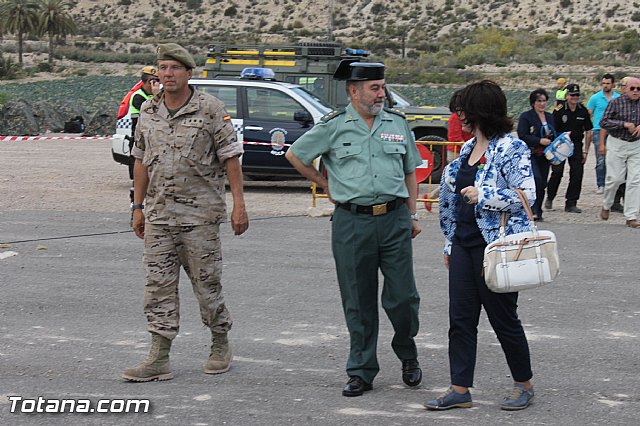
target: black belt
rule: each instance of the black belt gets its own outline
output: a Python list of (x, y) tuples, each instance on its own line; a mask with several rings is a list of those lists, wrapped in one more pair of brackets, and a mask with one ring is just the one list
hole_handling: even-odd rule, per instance
[(368, 214), (374, 216), (384, 215), (389, 212), (394, 210), (404, 204), (406, 200), (403, 198), (397, 198), (385, 203), (367, 206), (358, 205), (351, 203), (336, 203), (337, 207), (351, 211), (357, 213), (364, 214)]

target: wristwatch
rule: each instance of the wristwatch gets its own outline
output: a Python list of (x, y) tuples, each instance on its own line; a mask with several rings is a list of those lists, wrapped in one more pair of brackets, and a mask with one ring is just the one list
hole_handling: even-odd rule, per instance
[(414, 213), (410, 214), (411, 219), (415, 221), (418, 221), (419, 220), (418, 217), (417, 213)]
[(137, 209), (143, 210), (144, 208), (144, 204), (133, 204), (132, 202), (131, 206), (131, 210), (133, 211)]

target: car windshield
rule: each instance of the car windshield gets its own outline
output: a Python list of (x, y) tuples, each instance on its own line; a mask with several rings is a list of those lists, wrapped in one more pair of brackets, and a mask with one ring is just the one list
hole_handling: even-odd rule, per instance
[(327, 114), (335, 109), (335, 108), (318, 97), (306, 89), (302, 87), (293, 87), (292, 90), (300, 96), (304, 98), (315, 107), (324, 114)]
[(389, 91), (393, 97), (395, 103), (394, 107), (398, 107), (402, 108), (404, 107), (408, 107), (412, 104), (397, 92), (392, 89), (389, 88)]

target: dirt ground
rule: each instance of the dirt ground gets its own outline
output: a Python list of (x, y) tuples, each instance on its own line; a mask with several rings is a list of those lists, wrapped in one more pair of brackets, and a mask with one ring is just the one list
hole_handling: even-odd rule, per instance
[[(0, 211), (17, 210), (83, 211), (90, 212), (129, 212), (129, 182), (127, 168), (112, 159), (109, 140), (47, 140), (39, 141), (0, 142)], [(333, 208), (326, 198), (317, 200), (317, 208), (312, 208), (312, 198), (308, 182), (304, 180), (274, 181), (259, 181), (245, 180), (245, 198), (250, 217), (255, 219), (274, 216), (301, 215), (328, 215)], [(582, 214), (564, 213), (563, 200), (558, 198), (556, 203), (560, 208), (545, 213), (545, 223), (562, 222), (604, 224), (598, 217), (602, 198), (595, 193), (594, 153), (590, 154), (585, 170), (582, 195), (578, 205), (584, 210)], [(418, 210), (420, 217), (428, 223), (429, 232), (438, 232), (437, 207), (430, 213), (420, 204)], [(614, 212), (607, 224), (624, 224), (624, 217)], [(568, 167), (566, 169), (558, 197), (563, 195), (568, 181)], [(428, 185), (420, 185), (420, 195), (429, 192)]]

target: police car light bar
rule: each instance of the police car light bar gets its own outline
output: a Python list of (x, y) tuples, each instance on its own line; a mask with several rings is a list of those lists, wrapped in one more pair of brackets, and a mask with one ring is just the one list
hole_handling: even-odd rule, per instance
[(264, 80), (275, 80), (275, 74), (273, 70), (269, 68), (244, 68), (241, 73), (241, 78), (245, 79)]
[(368, 56), (369, 54), (369, 52), (362, 49), (345, 49), (345, 53), (348, 55), (359, 56)]

